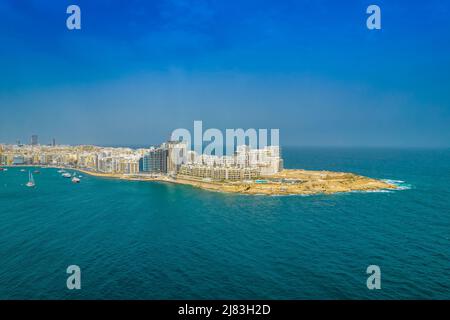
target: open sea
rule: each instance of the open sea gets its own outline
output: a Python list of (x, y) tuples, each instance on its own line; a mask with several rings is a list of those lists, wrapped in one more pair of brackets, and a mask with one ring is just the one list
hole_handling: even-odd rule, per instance
[[(395, 180), (403, 189), (395, 191), (306, 196), (254, 196), (216, 193), (185, 186), (154, 182), (138, 182), (114, 180), (83, 175), (80, 184), (74, 184), (60, 176), (56, 169), (41, 169), (41, 174), (35, 175), (36, 189), (27, 188), (28, 173), (12, 167), (0, 174), (0, 299), (418, 299), (450, 299), (450, 149), (362, 149), (328, 148), (284, 148), (283, 153), (286, 168), (321, 169), (352, 172), (376, 178)], [(381, 290), (368, 290), (366, 269), (370, 264), (381, 267)], [(81, 290), (68, 290), (66, 267), (77, 264), (81, 269)]]

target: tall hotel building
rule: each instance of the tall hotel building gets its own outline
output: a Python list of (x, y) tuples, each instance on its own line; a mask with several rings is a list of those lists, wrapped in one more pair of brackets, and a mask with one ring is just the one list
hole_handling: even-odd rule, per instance
[(151, 149), (148, 153), (143, 156), (143, 172), (154, 173), (167, 173), (167, 163), (168, 151), (165, 147), (161, 147), (154, 149), (156, 148)]
[(186, 163), (187, 155), (187, 143), (183, 141), (170, 141), (165, 144), (167, 148), (168, 152), (167, 157), (167, 173), (176, 175), (182, 164)]

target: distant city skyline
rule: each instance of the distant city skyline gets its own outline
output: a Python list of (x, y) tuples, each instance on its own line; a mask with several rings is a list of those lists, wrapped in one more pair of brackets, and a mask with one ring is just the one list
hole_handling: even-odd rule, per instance
[(191, 128), (194, 120), (202, 120), (206, 126), (223, 130), (230, 128), (279, 128), (281, 146), (450, 147), (450, 20), (450, 3), (434, 0), (418, 4), (407, 1), (376, 1), (382, 12), (382, 30), (367, 30), (366, 25), (368, 1), (348, 1), (344, 4), (330, 1), (259, 1), (221, 2), (165, 0), (144, 2), (135, 0), (124, 2), (76, 0), (82, 11), (82, 30), (69, 31), (65, 24), (67, 6), (74, 3), (67, 1), (31, 0), (23, 1), (5, 0), (0, 3), (0, 36), (2, 40), (0, 55), (0, 143), (29, 143), (32, 135), (38, 135), (40, 144), (52, 144), (55, 137), (57, 144), (113, 146), (138, 146), (155, 145), (167, 139), (175, 128)]

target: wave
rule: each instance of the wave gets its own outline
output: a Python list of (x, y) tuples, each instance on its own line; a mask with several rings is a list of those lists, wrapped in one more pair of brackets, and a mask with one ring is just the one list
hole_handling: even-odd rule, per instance
[(391, 193), (395, 192), (393, 190), (383, 189), (378, 189), (374, 190), (356, 190), (344, 192), (338, 193), (341, 194), (358, 193)]
[(400, 180), (386, 179), (381, 180), (387, 183), (395, 185), (397, 188), (397, 190), (407, 190), (412, 189), (412, 185), (405, 182), (405, 181)]
[(368, 193), (392, 193), (395, 191), (384, 189), (380, 189), (376, 190), (371, 190), (363, 191), (361, 192)]
[[(311, 196), (318, 195), (320, 194), (273, 194), (268, 196), (273, 197), (309, 197)], [(268, 195), (262, 194), (260, 194), (266, 196)]]

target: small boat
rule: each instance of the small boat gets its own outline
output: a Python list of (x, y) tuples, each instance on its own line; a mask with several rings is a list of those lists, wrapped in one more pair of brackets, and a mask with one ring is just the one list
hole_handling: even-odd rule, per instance
[(67, 173), (63, 173), (62, 176), (62, 177), (67, 178), (71, 178), (71, 174), (66, 172)]
[(56, 172), (60, 173), (64, 173), (66, 171), (64, 170), (59, 170)]
[(38, 170), (34, 170), (33, 173), (36, 174), (40, 174), (40, 171)]
[(75, 177), (72, 178), (72, 182), (75, 183), (80, 183), (81, 180), (75, 176)]
[(25, 172), (26, 170), (25, 169), (21, 169), (20, 172)]
[(5, 169), (4, 168), (0, 168), (0, 171), (4, 171)]
[(81, 180), (77, 177), (76, 172), (73, 172), (72, 178), (72, 182), (75, 183), (79, 183), (80, 181)]
[(30, 170), (29, 172), (29, 180), (27, 184), (25, 185), (28, 187), (35, 187), (35, 184), (33, 176)]

